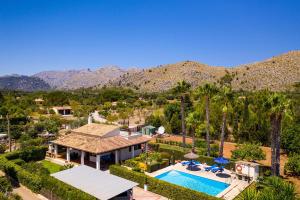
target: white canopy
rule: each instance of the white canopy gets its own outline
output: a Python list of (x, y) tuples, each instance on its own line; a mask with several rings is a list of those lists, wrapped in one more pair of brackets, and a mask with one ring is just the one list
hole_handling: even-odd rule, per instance
[(105, 172), (83, 165), (75, 167), (59, 172), (55, 173), (51, 175), (59, 180), (68, 184), (93, 196), (99, 199), (104, 200), (110, 199), (129, 190), (138, 185), (137, 183), (133, 182)]

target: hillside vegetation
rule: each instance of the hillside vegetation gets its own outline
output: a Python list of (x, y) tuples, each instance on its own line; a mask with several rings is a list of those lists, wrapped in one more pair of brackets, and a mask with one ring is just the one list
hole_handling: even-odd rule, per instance
[(110, 85), (116, 86), (129, 87), (142, 91), (150, 91), (155, 92), (168, 90), (175, 86), (177, 82), (184, 80), (190, 83), (194, 87), (201, 85), (204, 83), (214, 83), (218, 84), (222, 81), (230, 80), (232, 85), (233, 89), (238, 90), (242, 89), (245, 90), (251, 90), (270, 89), (276, 91), (280, 91), (290, 89), (292, 85), (300, 81), (300, 51), (293, 51), (259, 62), (233, 67), (231, 68), (210, 66), (196, 62), (190, 61), (181, 62), (173, 64), (164, 65), (136, 72), (126, 73), (119, 78), (110, 82)]
[(28, 91), (47, 90), (51, 89), (50, 85), (41, 79), (37, 77), (22, 76), (14, 75), (12, 76), (6, 76), (0, 77), (0, 89), (3, 90), (13, 90)]

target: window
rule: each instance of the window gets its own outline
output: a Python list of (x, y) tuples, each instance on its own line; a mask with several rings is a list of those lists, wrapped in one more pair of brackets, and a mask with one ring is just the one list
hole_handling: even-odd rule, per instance
[(138, 150), (141, 149), (141, 144), (136, 145), (134, 146), (134, 150)]
[(131, 152), (131, 145), (129, 148), (129, 152)]

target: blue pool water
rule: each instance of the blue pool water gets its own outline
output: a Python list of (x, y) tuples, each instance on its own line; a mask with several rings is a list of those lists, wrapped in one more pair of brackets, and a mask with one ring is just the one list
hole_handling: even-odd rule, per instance
[(197, 176), (179, 171), (175, 170), (171, 170), (171, 171), (166, 172), (155, 177), (158, 179), (166, 181), (174, 184), (194, 190), (205, 193), (210, 195), (215, 196), (221, 192), (229, 186), (229, 184), (209, 179), (199, 176)]

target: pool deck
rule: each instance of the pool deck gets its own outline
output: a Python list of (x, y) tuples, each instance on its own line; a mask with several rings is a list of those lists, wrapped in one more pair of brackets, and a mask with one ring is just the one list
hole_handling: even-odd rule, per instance
[(176, 170), (180, 171), (194, 175), (199, 176), (218, 181), (230, 184), (230, 186), (216, 196), (217, 197), (228, 200), (232, 200), (233, 199), (250, 184), (246, 181), (237, 179), (234, 174), (230, 171), (225, 169), (226, 170), (222, 173), (214, 173), (205, 171), (204, 168), (208, 166), (202, 165), (198, 166), (199, 170), (188, 170), (186, 166), (182, 166), (179, 162), (178, 164), (172, 165), (157, 171), (151, 173), (147, 173), (147, 175), (154, 177), (171, 170)]

